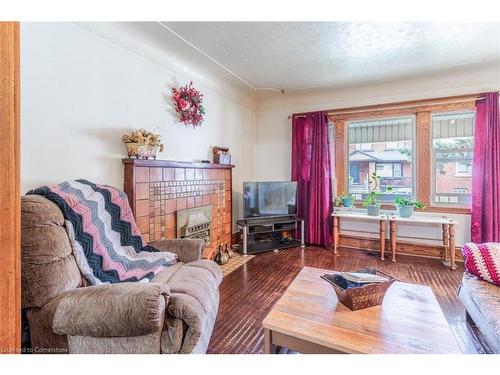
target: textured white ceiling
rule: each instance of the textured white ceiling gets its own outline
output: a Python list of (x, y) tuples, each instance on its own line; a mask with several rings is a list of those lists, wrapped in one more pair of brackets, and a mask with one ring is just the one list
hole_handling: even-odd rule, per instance
[(412, 23), (318, 22), (161, 22), (164, 26), (172, 31), (195, 49), (211, 58), (213, 64), (219, 64), (253, 88), (259, 89), (283, 89), (288, 91), (314, 87), (342, 87), (374, 82), (394, 81), (401, 78), (416, 77), (435, 71), (452, 69), (462, 65), (489, 64), (500, 60), (500, 23)]

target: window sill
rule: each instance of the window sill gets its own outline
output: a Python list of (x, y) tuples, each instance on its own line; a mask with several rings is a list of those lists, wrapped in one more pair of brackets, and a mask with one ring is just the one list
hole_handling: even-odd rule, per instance
[[(449, 207), (429, 206), (424, 209), (415, 209), (415, 212), (419, 212), (426, 213), (424, 212), (441, 213), (462, 214), (471, 215), (471, 209), (464, 207)], [(391, 210), (396, 211), (396, 206), (392, 204), (382, 204), (381, 207), (382, 210)], [(357, 208), (364, 208), (361, 203), (356, 203), (355, 206)]]

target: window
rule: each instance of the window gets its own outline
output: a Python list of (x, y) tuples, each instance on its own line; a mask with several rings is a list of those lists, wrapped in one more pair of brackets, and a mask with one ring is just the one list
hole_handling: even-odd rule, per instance
[(405, 147), (405, 142), (403, 141), (397, 141), (393, 142), (386, 142), (386, 147), (385, 145), (386, 150), (395, 150), (400, 149)]
[(456, 162), (455, 171), (455, 176), (460, 177), (471, 177), (472, 175), (472, 162), (470, 161), (458, 161)]
[[(470, 213), (472, 189), (474, 129), (477, 95), (469, 95), (460, 97), (438, 98), (401, 103), (375, 105), (359, 109), (351, 108), (332, 111), (329, 115), (335, 130), (335, 136), (331, 138), (334, 144), (335, 158), (333, 165), (335, 180), (335, 195), (344, 192), (354, 194), (359, 204), (369, 193), (368, 178), (374, 173), (378, 173), (380, 183), (377, 189), (381, 192), (383, 203), (392, 204), (396, 196), (417, 199), (427, 206), (429, 211), (441, 212)], [(395, 113), (390, 117), (380, 117), (388, 113)], [(386, 192), (389, 185), (394, 189), (390, 192)]]
[(434, 176), (433, 175), (432, 202), (439, 204), (445, 204), (449, 206), (468, 206), (471, 204), (472, 163), (474, 136), (473, 134), (474, 128), (474, 111), (468, 111), (470, 112), (446, 114), (434, 114), (432, 118), (432, 152)]
[(386, 149), (389, 150), (393, 150), (398, 148), (398, 143), (397, 141), (395, 142), (386, 142)]
[(393, 168), (393, 177), (396, 178), (402, 178), (402, 163), (394, 163), (392, 164)]
[(376, 163), (376, 171), (377, 175), (381, 177), (394, 178), (401, 178), (402, 176), (402, 164), (400, 163)]
[(368, 151), (372, 151), (373, 149), (373, 147), (371, 143), (363, 143), (361, 144), (356, 144), (356, 149), (359, 150)]
[[(415, 126), (415, 118), (411, 116), (404, 117), (381, 119), (373, 119), (358, 121), (348, 121), (349, 156), (348, 164), (349, 180), (348, 192), (355, 195), (357, 199), (364, 199), (369, 192), (368, 185), (368, 177), (375, 171), (380, 178), (379, 190), (382, 194), (382, 201), (392, 203), (395, 196), (414, 197), (413, 180), (413, 146)], [(393, 193), (386, 192), (388, 186), (393, 186)]]
[(452, 188), (452, 192), (456, 194), (468, 194), (468, 188)]

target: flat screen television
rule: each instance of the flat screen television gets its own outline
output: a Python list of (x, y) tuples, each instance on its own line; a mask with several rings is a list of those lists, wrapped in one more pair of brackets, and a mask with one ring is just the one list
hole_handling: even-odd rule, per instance
[(276, 182), (244, 182), (243, 186), (244, 208), (244, 218), (267, 217), (291, 215), (296, 215), (296, 202), (297, 182), (278, 181)]

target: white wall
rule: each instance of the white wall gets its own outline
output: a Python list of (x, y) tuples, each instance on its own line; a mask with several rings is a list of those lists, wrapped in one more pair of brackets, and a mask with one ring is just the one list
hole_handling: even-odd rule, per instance
[[(395, 102), (474, 93), (496, 90), (500, 90), (500, 67), (496, 65), (487, 65), (477, 69), (463, 69), (447, 73), (436, 73), (431, 76), (381, 84), (337, 89), (329, 89), (279, 95), (258, 102), (256, 141), (256, 177), (261, 180), (289, 180), (291, 176), (291, 120), (287, 117), (294, 113)], [(470, 240), (470, 215), (447, 215), (459, 221), (457, 229), (457, 245), (461, 245)], [(401, 226), (400, 235), (410, 235), (433, 238), (440, 238), (441, 230), (436, 227), (422, 227), (410, 228)], [(355, 223), (346, 221), (342, 227), (343, 231), (360, 230), (370, 232), (376, 232), (377, 228), (365, 224)], [(436, 214), (426, 213), (426, 215), (438, 215)]]
[(56, 183), (70, 179), (82, 178), (119, 187), (123, 187), (123, 170), (121, 158), (126, 157), (125, 146), (121, 141), (122, 134), (130, 129), (141, 127), (159, 132), (167, 148), (159, 155), (159, 159), (189, 161), (212, 158), (210, 147), (216, 145), (227, 146), (231, 149), (232, 161), (236, 166), (233, 172), (234, 182), (235, 218), (242, 216), (242, 181), (254, 179), (255, 108), (251, 100), (243, 101), (225, 94), (221, 82), (212, 82), (217, 89), (195, 82), (196, 86), (204, 95), (204, 104), (207, 111), (206, 119), (201, 127), (193, 129), (177, 123), (169, 102), (170, 88), (174, 82), (181, 84), (189, 83), (192, 75), (163, 64), (144, 57), (76, 24), (70, 23), (22, 23), (21, 28), (21, 176), (22, 192), (41, 185)]

